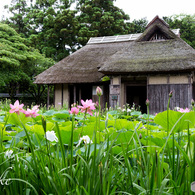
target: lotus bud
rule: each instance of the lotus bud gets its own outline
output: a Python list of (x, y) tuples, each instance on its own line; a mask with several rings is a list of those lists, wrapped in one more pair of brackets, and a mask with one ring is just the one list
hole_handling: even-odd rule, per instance
[(173, 92), (172, 90), (169, 94), (170, 99), (171, 98), (173, 93)]
[(139, 139), (142, 139), (142, 134), (140, 132), (139, 137)]
[(94, 105), (97, 110), (99, 108), (99, 104), (97, 100), (96, 103)]
[(147, 98), (146, 102), (146, 106), (149, 106), (150, 102)]
[(102, 89), (98, 86), (96, 89), (96, 94), (99, 96), (103, 95), (102, 94)]
[(191, 104), (194, 108), (195, 103), (193, 99), (191, 100)]

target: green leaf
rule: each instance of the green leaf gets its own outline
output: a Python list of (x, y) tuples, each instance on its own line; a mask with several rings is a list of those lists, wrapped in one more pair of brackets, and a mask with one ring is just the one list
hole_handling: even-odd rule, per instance
[(56, 122), (65, 122), (65, 120), (63, 119), (61, 119), (57, 117), (53, 117), (52, 120)]
[(24, 130), (20, 132), (15, 135), (15, 137), (21, 138), (22, 137), (26, 136), (26, 134)]
[[(170, 110), (169, 111), (169, 130), (171, 130), (174, 126), (177, 123), (177, 124), (174, 129), (175, 133), (176, 131), (178, 132), (188, 128), (188, 124), (189, 126), (189, 128), (194, 127), (195, 121), (194, 113), (193, 111), (186, 113), (181, 113), (176, 111)], [(154, 117), (154, 122), (159, 125), (161, 125), (166, 131), (167, 129), (167, 110), (156, 115), (155, 119)], [(178, 121), (178, 123), (176, 122)]]
[(6, 111), (0, 111), (0, 115), (5, 115), (6, 113)]
[(62, 111), (60, 112), (54, 113), (53, 115), (57, 118), (62, 119), (66, 119), (70, 117), (70, 115), (68, 111)]
[(49, 110), (47, 111), (42, 115), (47, 116), (51, 116), (55, 114), (56, 112), (53, 110)]
[(131, 112), (131, 115), (134, 116), (140, 116), (141, 114), (141, 112), (139, 111), (135, 111)]
[(169, 181), (169, 179), (164, 179), (161, 183), (160, 189), (158, 193), (158, 195), (160, 195), (164, 194), (164, 190), (166, 186)]
[(4, 121), (4, 117), (6, 116), (0, 116), (0, 122), (3, 122)]

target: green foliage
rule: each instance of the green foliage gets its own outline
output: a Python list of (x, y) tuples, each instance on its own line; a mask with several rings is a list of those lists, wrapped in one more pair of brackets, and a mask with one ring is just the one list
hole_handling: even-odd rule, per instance
[(9, 93), (11, 100), (15, 96), (18, 89), (22, 92), (26, 90), (31, 93), (35, 94), (33, 90), (30, 90), (35, 88), (35, 85), (33, 85), (33, 80), (35, 76), (50, 66), (54, 64), (54, 61), (46, 58), (38, 52), (38, 50), (28, 46), (26, 39), (21, 37), (14, 29), (9, 26), (5, 24), (0, 23), (0, 78), (0, 82), (1, 90), (5, 89)]
[(77, 42), (75, 42), (77, 30), (79, 26), (79, 24), (75, 16), (76, 12), (69, 9), (73, 1), (71, 0), (54, 0), (48, 1), (38, 0), (34, 1), (30, 0), (13, 0), (11, 6), (7, 7), (12, 15), (6, 20), (3, 22), (8, 24), (12, 27), (23, 37), (28, 38), (28, 45), (29, 45), (37, 49), (43, 54), (47, 57), (50, 57), (57, 61), (58, 61), (65, 57), (75, 50), (78, 46)]
[(130, 24), (125, 21), (129, 20), (129, 16), (122, 11), (124, 10), (122, 10), (117, 7), (113, 5), (113, 1), (111, 0), (104, 1), (102, 0), (95, 0), (91, 1), (81, 0), (77, 2), (77, 10), (78, 8), (80, 14), (78, 17), (78, 21), (80, 22), (81, 26), (78, 33), (79, 37), (78, 42), (84, 46), (90, 37), (103, 36), (113, 35), (120, 34), (128, 34), (129, 31), (130, 33)]
[[(169, 119), (170, 117), (169, 124), (169, 130), (174, 129), (175, 132), (179, 132), (188, 128), (188, 127), (190, 128), (194, 127), (195, 122), (194, 113), (195, 112), (183, 113), (179, 112), (170, 110), (169, 113)], [(166, 131), (167, 129), (167, 111), (163, 111), (165, 112), (160, 113), (155, 117), (154, 122), (162, 126)]]
[(13, 28), (19, 33), (24, 34), (26, 34), (28, 30), (27, 26), (28, 24), (28, 18), (24, 19), (28, 10), (27, 5), (27, 1), (28, 3), (31, 1), (22, 0), (18, 0), (16, 1), (12, 0), (11, 2), (11, 6), (8, 8), (8, 6), (5, 7), (8, 9), (11, 15), (8, 20), (7, 18), (5, 22), (5, 23), (10, 25)]
[(105, 75), (102, 79), (101, 77), (101, 81), (106, 82), (106, 81), (110, 81), (110, 77), (106, 76)]
[(130, 25), (132, 25), (131, 28), (132, 29), (131, 32), (134, 33), (143, 33), (144, 32), (146, 27), (148, 23), (149, 22), (145, 19), (147, 18), (143, 18), (138, 20), (133, 20), (132, 24)]
[(195, 15), (187, 15), (181, 14), (179, 15), (174, 15), (170, 17), (164, 17), (163, 19), (169, 24), (171, 29), (174, 29), (179, 28), (180, 30), (181, 38), (194, 48), (195, 48)]
[(53, 15), (47, 15), (47, 17), (45, 12), (44, 15), (43, 24), (42, 22), (43, 27), (42, 31), (36, 35), (31, 35), (34, 37), (29, 39), (35, 42), (36, 40), (36, 47), (43, 53), (48, 57), (51, 57), (57, 61), (61, 60), (72, 52), (76, 50), (77, 45), (76, 40), (76, 36), (77, 30), (79, 26), (78, 22), (75, 16), (76, 12), (71, 10), (61, 10), (59, 11)]

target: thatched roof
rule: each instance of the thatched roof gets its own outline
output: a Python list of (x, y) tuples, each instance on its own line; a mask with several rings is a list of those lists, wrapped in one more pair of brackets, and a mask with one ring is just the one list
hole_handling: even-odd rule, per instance
[[(101, 78), (106, 74), (120, 74), (125, 73), (130, 74), (158, 72), (195, 70), (195, 50), (182, 40), (174, 33), (179, 31), (171, 31), (165, 22), (157, 17), (155, 17), (149, 24), (143, 34), (135, 35), (127, 35), (115, 36), (92, 38), (87, 45), (65, 58), (36, 77), (35, 83), (40, 84), (69, 83), (88, 83), (99, 82)], [(161, 33), (166, 40), (149, 41), (155, 32)]]
[(110, 57), (99, 70), (101, 72), (105, 74), (120, 73), (140, 73), (163, 72), (168, 72), (190, 70), (195, 70), (195, 50), (188, 45), (188, 44), (181, 40), (175, 39), (171, 39), (166, 41), (146, 42), (147, 41), (141, 42), (132, 42), (129, 47), (125, 49), (118, 52)]
[(102, 73), (98, 72), (98, 68), (111, 56), (117, 52), (118, 51), (128, 46), (129, 42), (120, 42), (122, 43), (100, 44), (91, 44), (87, 45), (60, 61), (56, 64), (48, 69), (37, 76), (36, 75), (36, 79), (34, 83), (41, 84), (46, 84), (67, 83), (88, 83), (99, 82), (104, 75)]

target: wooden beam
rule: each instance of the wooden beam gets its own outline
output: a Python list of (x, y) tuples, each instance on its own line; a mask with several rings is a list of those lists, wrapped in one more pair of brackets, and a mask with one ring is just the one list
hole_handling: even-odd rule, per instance
[(49, 104), (50, 104), (49, 100), (50, 92), (50, 87), (51, 86), (47, 85), (48, 86), (47, 95), (47, 111), (49, 108)]
[(53, 103), (54, 107), (56, 107), (55, 102), (56, 96), (55, 98), (55, 93), (56, 85), (54, 85), (54, 94)]
[(188, 85), (189, 83), (188, 92), (188, 105), (189, 109), (191, 105), (191, 101), (193, 98), (193, 89), (191, 79), (192, 81), (192, 74), (189, 74), (188, 77)]
[(73, 98), (74, 102), (72, 103), (76, 103), (76, 85), (74, 85), (73, 92), (74, 90), (73, 95), (74, 93)]
[(64, 86), (62, 82), (61, 89), (62, 89), (61, 92), (62, 90), (61, 99), (61, 108), (63, 108), (63, 96), (64, 98), (63, 90)]
[(82, 91), (81, 93), (81, 88), (79, 88), (79, 102), (81, 102), (81, 95)]
[(149, 86), (148, 88), (149, 84), (149, 76), (151, 75), (147, 75), (147, 82), (146, 91), (147, 95), (146, 93), (147, 100), (149, 97), (149, 93), (148, 95), (149, 91)]

